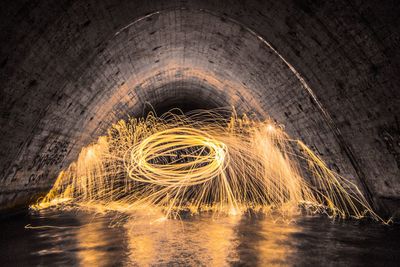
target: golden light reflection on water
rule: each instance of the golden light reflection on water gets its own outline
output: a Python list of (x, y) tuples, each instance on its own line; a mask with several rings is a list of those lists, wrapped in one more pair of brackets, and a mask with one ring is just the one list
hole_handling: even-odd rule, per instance
[(283, 221), (280, 215), (247, 214), (235, 216), (222, 216), (216, 217), (208, 213), (192, 216), (181, 214), (180, 220), (160, 219), (159, 214), (143, 210), (135, 212), (122, 218), (120, 213), (108, 213), (102, 214), (71, 210), (46, 209), (38, 212), (33, 212), (28, 216), (19, 216), (13, 220), (0, 220), (1, 234), (4, 242), (0, 250), (0, 258), (1, 266), (185, 266), (334, 266), (367, 266), (371, 265), (390, 266), (397, 266), (399, 261), (399, 252), (400, 228), (393, 226), (387, 226), (366, 221), (333, 221), (324, 216), (299, 215), (293, 218), (294, 222)]
[(279, 223), (268, 221), (270, 220), (265, 220), (260, 223), (261, 225), (261, 232), (265, 234), (266, 238), (262, 239), (259, 243), (255, 248), (259, 252), (261, 259), (267, 259), (269, 263), (269, 266), (275, 265), (279, 266), (283, 264), (289, 264), (290, 256), (296, 252), (295, 248), (291, 243), (291, 235), (299, 231), (299, 226), (293, 223), (283, 225)]
[(98, 248), (107, 246), (107, 241), (104, 235), (104, 224), (100, 222), (84, 224), (76, 233), (76, 238), (78, 245), (80, 248), (77, 252), (77, 257), (80, 265), (85, 266), (102, 266), (107, 265), (108, 256), (106, 258), (107, 251)]
[[(85, 266), (104, 266), (113, 265), (113, 261), (125, 256), (124, 263), (128, 266), (180, 265), (189, 266), (229, 266), (233, 264), (247, 264), (253, 266), (288, 265), (286, 260), (296, 251), (291, 245), (291, 234), (300, 231), (299, 226), (294, 223), (275, 222), (269, 218), (256, 218), (245, 215), (220, 217), (216, 218), (207, 214), (192, 216), (178, 220), (158, 220), (154, 216), (136, 214), (123, 225), (112, 228), (103, 219), (99, 222), (91, 222), (79, 228), (75, 237), (78, 245), (77, 258), (80, 265)], [(124, 242), (124, 255), (112, 255), (113, 250), (108, 251), (107, 247), (115, 246), (116, 234), (120, 234)]]
[(238, 244), (235, 228), (239, 219), (234, 217), (214, 218), (208, 216), (204, 218), (191, 218), (188, 220), (167, 220), (150, 223), (146, 220), (133, 220), (128, 222), (125, 226), (127, 236), (129, 251), (129, 258), (131, 263), (135, 263), (141, 266), (147, 266), (159, 263), (184, 263), (190, 265), (199, 265), (224, 266), (229, 262), (238, 260), (237, 252), (235, 250)]

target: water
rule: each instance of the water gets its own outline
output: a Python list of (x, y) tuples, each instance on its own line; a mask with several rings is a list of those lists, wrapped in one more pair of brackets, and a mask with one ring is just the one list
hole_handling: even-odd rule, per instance
[[(274, 222), (271, 217), (259, 216), (240, 216), (213, 218), (209, 215), (195, 216), (187, 216), (179, 220), (167, 220), (163, 221), (152, 215), (135, 214), (129, 219), (116, 220), (114, 215), (104, 215), (72, 211), (64, 212), (47, 210), (39, 213), (22, 213), (1, 219), (0, 266), (69, 266), (73, 265), (96, 266), (166, 266), (240, 266), (244, 265), (251, 266), (366, 266), (395, 266), (399, 264), (400, 256), (400, 226), (386, 226), (372, 222), (346, 221), (333, 222), (324, 216), (306, 216), (297, 218), (295, 223)], [(39, 228), (23, 228), (28, 224), (32, 226), (42, 226)]]

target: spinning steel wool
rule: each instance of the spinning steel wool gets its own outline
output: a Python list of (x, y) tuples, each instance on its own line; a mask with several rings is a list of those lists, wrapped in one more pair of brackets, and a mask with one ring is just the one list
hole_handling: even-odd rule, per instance
[(162, 210), (167, 217), (177, 217), (180, 211), (188, 210), (194, 213), (206, 210), (210, 210), (216, 213), (235, 214), (249, 210), (272, 210), (287, 214), (304, 209), (310, 212), (326, 213), (331, 216), (362, 218), (367, 214), (376, 220), (381, 220), (373, 211), (357, 186), (329, 169), (324, 162), (301, 141), (291, 139), (280, 126), (275, 124), (270, 120), (261, 121), (244, 116), (240, 117), (233, 113), (229, 120), (222, 116), (220, 110), (196, 112), (186, 115), (169, 112), (159, 117), (151, 113), (144, 119), (131, 118), (127, 121), (120, 121), (110, 128), (107, 136), (100, 137), (96, 143), (82, 149), (77, 161), (60, 174), (53, 188), (34, 208), (39, 209), (54, 205), (66, 208), (73, 204), (80, 208), (94, 208), (98, 210), (112, 210), (127, 211), (144, 207)]

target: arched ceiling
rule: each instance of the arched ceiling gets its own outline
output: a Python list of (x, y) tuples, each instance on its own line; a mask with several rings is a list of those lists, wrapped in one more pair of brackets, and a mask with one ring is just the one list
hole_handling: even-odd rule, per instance
[[(305, 1), (153, 1), (110, 1), (17, 1), (2, 11), (1, 40), (2, 99), (0, 168), (1, 178), (0, 202), (4, 205), (26, 201), (26, 197), (47, 190), (60, 170), (74, 160), (81, 147), (92, 142), (114, 122), (129, 115), (142, 116), (148, 103), (160, 111), (177, 106), (185, 109), (235, 106), (239, 112), (254, 113), (261, 117), (269, 116), (284, 125), (289, 134), (304, 141), (325, 159), (329, 166), (360, 185), (378, 204), (392, 210), (400, 197), (400, 154), (398, 117), (400, 104), (397, 89), (400, 84), (397, 72), (400, 60), (394, 52), (399, 41), (399, 19), (393, 15), (397, 10), (382, 10), (370, 1), (359, 3), (344, 1), (321, 4)], [(379, 17), (383, 11), (386, 18)]]

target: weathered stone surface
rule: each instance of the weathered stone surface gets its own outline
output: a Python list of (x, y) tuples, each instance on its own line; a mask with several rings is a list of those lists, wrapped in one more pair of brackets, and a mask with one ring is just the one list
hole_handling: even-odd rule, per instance
[[(1, 90), (0, 129), (0, 206), (6, 207), (27, 195), (47, 190), (55, 179), (58, 171), (69, 164), (76, 156), (81, 147), (93, 141), (106, 130), (109, 125), (127, 114), (142, 115), (148, 101), (160, 111), (177, 105), (186, 109), (235, 105), (239, 111), (253, 112), (263, 116), (270, 116), (284, 125), (289, 134), (304, 141), (324, 158), (333, 169), (359, 183), (381, 209), (397, 211), (400, 198), (400, 130), (399, 122), (400, 106), (400, 52), (400, 6), (394, 1), (311, 1), (307, 0), (261, 1), (141, 1), (93, 1), (61, 0), (57, 1), (12, 1), (0, 9), (0, 86)], [(285, 61), (299, 73), (311, 90), (305, 88)]]

